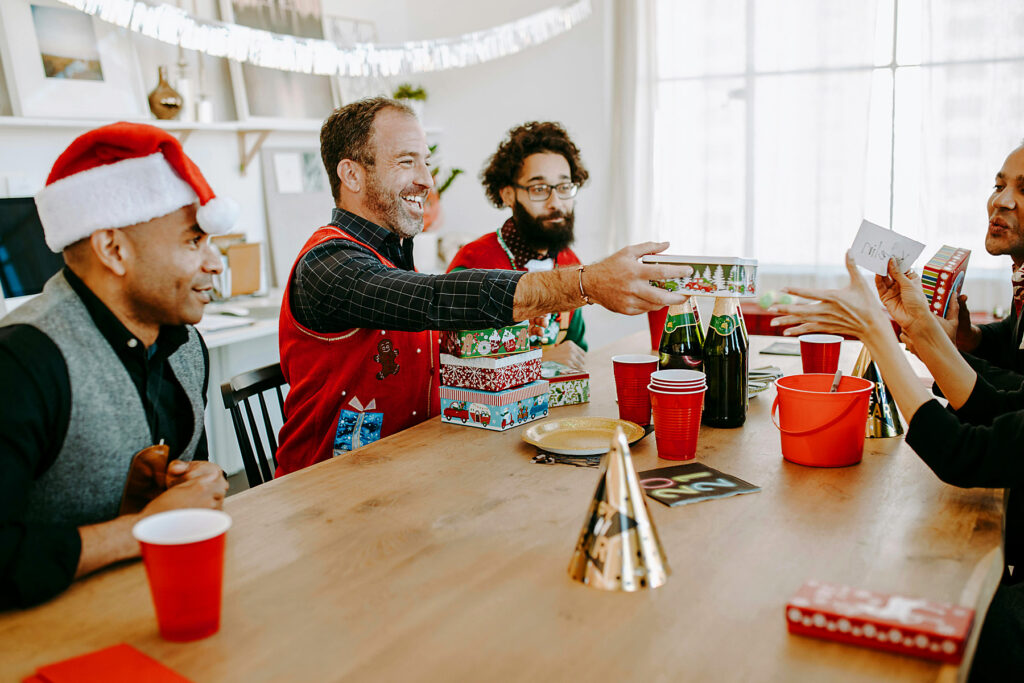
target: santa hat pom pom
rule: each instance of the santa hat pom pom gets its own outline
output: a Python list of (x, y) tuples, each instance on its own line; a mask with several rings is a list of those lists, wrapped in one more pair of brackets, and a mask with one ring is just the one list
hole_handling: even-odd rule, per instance
[(197, 212), (197, 221), (200, 227), (207, 233), (217, 235), (227, 233), (235, 224), (240, 212), (240, 207), (235, 201), (227, 197), (213, 197), (204, 204), (200, 206)]

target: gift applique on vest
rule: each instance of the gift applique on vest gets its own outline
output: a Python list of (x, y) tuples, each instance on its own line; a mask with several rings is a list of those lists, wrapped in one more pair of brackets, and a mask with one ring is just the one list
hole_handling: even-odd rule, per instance
[(393, 348), (391, 339), (384, 339), (379, 342), (377, 347), (378, 353), (374, 355), (373, 360), (381, 365), (381, 371), (376, 374), (377, 380), (383, 380), (387, 375), (397, 374), (400, 368), (397, 359), (400, 350)]
[(342, 407), (338, 420), (332, 455), (337, 456), (376, 441), (380, 439), (383, 425), (383, 412), (375, 412), (376, 400), (371, 400), (369, 404), (364, 408), (355, 396), (349, 403), (347, 407)]

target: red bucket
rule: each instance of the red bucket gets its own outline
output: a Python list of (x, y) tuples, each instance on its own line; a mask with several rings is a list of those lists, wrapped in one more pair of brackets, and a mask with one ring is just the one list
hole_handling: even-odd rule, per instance
[[(781, 446), (784, 459), (799, 464), (818, 467), (838, 467), (858, 464), (862, 458), (870, 395), (875, 383), (859, 377), (843, 376), (836, 392), (829, 393), (834, 374), (800, 374), (776, 379), (777, 396), (772, 407), (772, 419), (781, 432)], [(774, 419), (777, 409), (779, 414), (778, 422)]]

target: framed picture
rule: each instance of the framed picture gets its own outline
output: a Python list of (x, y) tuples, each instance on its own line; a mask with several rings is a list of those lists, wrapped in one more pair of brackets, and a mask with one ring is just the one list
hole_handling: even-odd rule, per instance
[[(289, 72), (253, 66), (229, 60), (233, 90), (239, 120), (265, 119), (324, 120), (336, 105), (336, 93), (330, 77)], [(301, 37), (323, 39), (322, 13), (319, 0), (219, 0), (222, 20), (258, 29)]]
[[(376, 25), (373, 21), (326, 15), (323, 22), (326, 39), (343, 48), (351, 47), (359, 43), (374, 43), (379, 39)], [(374, 76), (366, 77), (340, 77), (336, 79), (340, 103), (344, 104), (368, 97), (391, 95), (391, 85), (386, 78)]]
[(6, 0), (0, 4), (0, 57), (14, 115), (27, 117), (76, 118), (88, 117), (109, 118), (141, 117), (147, 114), (144, 92), (130, 33), (53, 0)]

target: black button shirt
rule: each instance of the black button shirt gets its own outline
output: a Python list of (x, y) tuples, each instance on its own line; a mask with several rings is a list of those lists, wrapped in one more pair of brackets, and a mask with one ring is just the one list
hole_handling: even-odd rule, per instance
[(369, 249), (346, 240), (332, 240), (310, 250), (296, 265), (289, 293), (291, 311), (297, 322), (315, 332), (334, 333), (358, 327), (407, 331), (475, 329), (506, 326), (515, 322), (512, 318), (515, 289), (523, 272), (473, 269), (442, 275), (414, 273), (412, 238), (401, 239), (389, 230), (350, 212), (335, 208), (330, 222), (394, 263), (397, 268), (389, 268), (380, 263)]
[[(54, 341), (29, 324), (0, 327), (0, 385), (3, 389), (3, 409), (0, 413), (0, 597), (0, 608), (22, 607), (41, 602), (64, 590), (73, 580), (81, 550), (78, 528), (28, 524), (21, 520), (32, 484), (52, 465), (63, 446), (69, 423), (72, 395), (66, 362)], [(137, 389), (148, 420), (153, 444), (163, 439), (170, 447), (171, 458), (178, 456), (191, 438), (194, 420), (190, 403), (166, 359), (188, 339), (185, 326), (162, 327), (156, 343), (147, 350), (69, 268), (64, 268), (64, 276), (81, 299), (96, 326), (124, 365)], [(205, 432), (196, 448), (195, 459), (209, 458)], [(207, 379), (204, 383), (204, 402), (208, 377), (208, 353), (204, 343), (203, 350)]]

